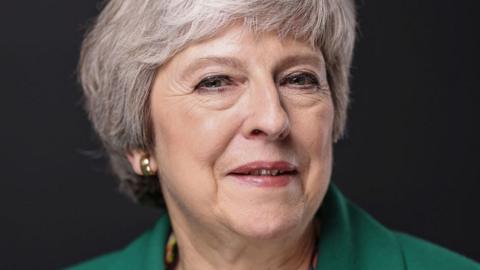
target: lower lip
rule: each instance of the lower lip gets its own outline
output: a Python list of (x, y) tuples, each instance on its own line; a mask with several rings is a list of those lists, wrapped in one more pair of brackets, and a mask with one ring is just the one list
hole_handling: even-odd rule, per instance
[(266, 176), (243, 175), (231, 174), (230, 176), (233, 176), (235, 180), (242, 184), (251, 186), (267, 188), (282, 187), (287, 186), (293, 179), (294, 175), (288, 175)]

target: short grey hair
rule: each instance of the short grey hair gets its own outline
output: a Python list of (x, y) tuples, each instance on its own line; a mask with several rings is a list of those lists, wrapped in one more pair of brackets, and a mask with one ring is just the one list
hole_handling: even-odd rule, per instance
[(157, 70), (177, 53), (193, 43), (212, 37), (231, 24), (239, 21), (255, 33), (274, 30), (280, 38), (290, 37), (308, 42), (312, 46), (321, 50), (326, 63), (327, 75), (335, 110), (333, 133), (333, 137), (336, 142), (344, 133), (349, 99), (349, 74), (356, 31), (355, 6), (353, 0), (111, 0), (106, 2), (101, 12), (86, 35), (82, 45), (79, 66), (79, 79), (85, 94), (87, 113), (108, 155), (113, 171), (120, 180), (120, 189), (137, 202), (159, 206), (164, 205), (158, 178), (136, 175), (128, 161), (126, 154), (133, 150), (153, 151), (154, 139), (150, 116), (149, 98), (152, 85)]

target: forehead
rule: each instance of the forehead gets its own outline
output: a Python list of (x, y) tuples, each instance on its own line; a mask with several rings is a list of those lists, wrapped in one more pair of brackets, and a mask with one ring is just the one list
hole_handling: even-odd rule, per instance
[[(284, 56), (291, 57), (295, 55), (299, 55), (315, 57), (323, 60), (322, 55), (319, 49), (313, 47), (307, 42), (303, 40), (296, 40), (289, 37), (281, 38), (275, 31), (267, 32), (253, 32), (248, 29), (237, 24), (226, 28), (212, 37), (192, 44), (172, 58), (182, 61), (192, 61), (198, 59), (216, 57), (219, 61), (223, 57), (235, 58), (244, 62), (266, 60), (274, 61)], [(228, 63), (234, 65), (237, 63)]]

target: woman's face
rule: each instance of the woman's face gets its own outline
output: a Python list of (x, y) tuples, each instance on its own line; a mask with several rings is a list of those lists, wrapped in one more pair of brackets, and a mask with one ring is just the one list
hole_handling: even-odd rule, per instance
[(301, 230), (305, 228), (321, 203), (329, 183), (332, 159), (332, 131), (334, 111), (326, 77), (325, 65), (321, 53), (303, 42), (291, 40), (280, 41), (274, 33), (268, 33), (255, 36), (240, 26), (233, 26), (211, 39), (192, 45), (176, 55), (159, 70), (155, 79), (151, 96), (151, 110), (156, 146), (152, 159), (159, 172), (162, 189), (170, 214), (177, 222), (210, 228), (223, 228), (248, 237), (267, 238), (296, 229)]

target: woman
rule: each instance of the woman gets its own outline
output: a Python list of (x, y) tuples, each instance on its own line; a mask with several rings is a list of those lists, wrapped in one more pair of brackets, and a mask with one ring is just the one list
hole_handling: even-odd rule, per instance
[(196, 1), (110, 0), (83, 43), (80, 67), (80, 76), (87, 100), (87, 111), (108, 153), (123, 190), (138, 202), (165, 207), (166, 211), (154, 229), (146, 233), (125, 249), (77, 266), (73, 269), (479, 269), (478, 265), (460, 256), (412, 237), (386, 229), (347, 201), (330, 182), (333, 143), (341, 138), (345, 125), (348, 100), (348, 73), (352, 56), (355, 31), (354, 3), (349, 0), (282, 0), (245, 1), (209, 0)]

